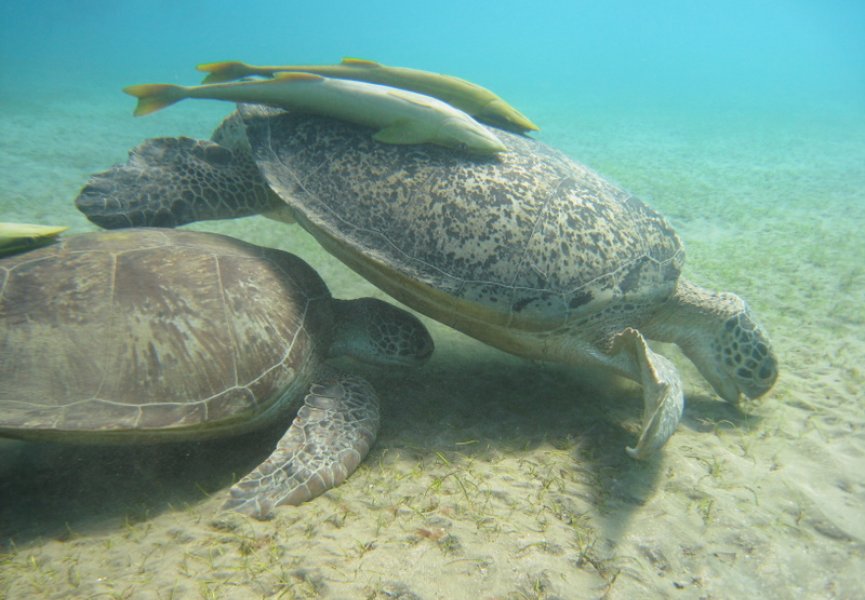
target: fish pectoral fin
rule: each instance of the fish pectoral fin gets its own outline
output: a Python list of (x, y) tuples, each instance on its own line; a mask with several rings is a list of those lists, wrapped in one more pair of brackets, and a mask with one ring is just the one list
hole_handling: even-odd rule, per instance
[(391, 144), (411, 144), (424, 143), (430, 141), (430, 133), (427, 128), (415, 121), (407, 120), (399, 120), (379, 130), (373, 135), (373, 139), (380, 142)]
[(377, 62), (369, 60), (362, 59), (356, 58), (346, 57), (341, 60), (341, 64), (345, 66), (357, 67), (376, 68), (380, 68), (384, 66)]

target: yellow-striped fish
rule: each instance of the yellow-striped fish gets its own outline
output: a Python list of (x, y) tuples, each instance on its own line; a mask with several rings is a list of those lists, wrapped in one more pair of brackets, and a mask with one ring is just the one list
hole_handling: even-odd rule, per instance
[(17, 223), (9, 223), (1, 222), (0, 227), (0, 256), (14, 253), (33, 248), (53, 242), (57, 236), (69, 228), (62, 226), (51, 226)]
[(408, 91), (364, 82), (326, 78), (318, 75), (306, 73), (278, 73), (274, 79), (194, 86), (181, 86), (169, 84), (152, 84), (136, 85), (124, 88), (125, 92), (138, 98), (138, 104), (134, 112), (136, 116), (146, 115), (186, 98), (212, 99), (246, 103), (258, 103), (301, 112), (332, 117), (378, 129), (373, 137), (378, 141), (394, 144), (430, 143), (485, 154), (502, 152), (507, 149), (496, 136), (465, 113), (437, 99)]
[(489, 90), (468, 81), (456, 77), (408, 68), (386, 66), (373, 61), (345, 57), (338, 65), (302, 66), (256, 66), (234, 61), (199, 64), (196, 69), (208, 73), (202, 83), (215, 83), (229, 81), (252, 75), (271, 77), (278, 72), (307, 72), (329, 77), (362, 81), (387, 85), (435, 97), (446, 102), (480, 120), (511, 131), (522, 132), (538, 130), (538, 126), (501, 98)]

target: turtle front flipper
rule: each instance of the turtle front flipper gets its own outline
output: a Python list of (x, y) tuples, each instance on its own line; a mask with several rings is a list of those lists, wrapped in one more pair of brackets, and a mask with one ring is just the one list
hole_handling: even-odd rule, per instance
[(275, 507), (282, 504), (296, 505), (313, 498), (338, 485), (354, 472), (373, 444), (379, 428), (379, 410), (377, 398), (370, 384), (361, 378), (350, 376), (337, 376), (317, 384), (313, 384), (292, 424), (267, 460), (231, 488), (231, 497), (222, 507), (245, 513), (259, 519), (271, 518)]
[(249, 155), (240, 149), (233, 150), (214, 142), (183, 137), (173, 138), (166, 137), (146, 140), (130, 152), (128, 162), (92, 176), (75, 201), (77, 208), (93, 223), (108, 229), (131, 227), (174, 227), (200, 220), (234, 218), (270, 211), (285, 205), (267, 186)]
[(645, 459), (661, 448), (675, 430), (682, 415), (684, 402), (681, 379), (675, 366), (666, 358), (652, 351), (640, 332), (632, 328), (627, 328), (616, 337), (613, 343), (612, 353), (626, 353), (633, 359), (643, 388), (644, 407), (642, 421), (642, 430), (636, 446), (626, 448), (627, 453), (634, 459)]

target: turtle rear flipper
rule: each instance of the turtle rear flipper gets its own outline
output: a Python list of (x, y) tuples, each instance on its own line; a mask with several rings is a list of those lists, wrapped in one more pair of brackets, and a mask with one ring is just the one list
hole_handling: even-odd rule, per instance
[(130, 151), (128, 161), (92, 176), (76, 198), (76, 206), (93, 223), (108, 229), (132, 227), (174, 227), (201, 220), (232, 218), (267, 212), (285, 204), (269, 190), (249, 155), (239, 150), (232, 150), (215, 142), (184, 137), (161, 137), (147, 140)]
[(379, 428), (379, 411), (377, 399), (371, 386), (362, 378), (351, 376), (338, 376), (312, 386), (292, 425), (278, 443), (274, 452), (260, 465), (231, 488), (231, 497), (222, 508), (239, 511), (260, 519), (270, 518), (276, 506), (284, 504), (296, 505), (311, 499), (340, 484), (356, 469), (373, 444)]

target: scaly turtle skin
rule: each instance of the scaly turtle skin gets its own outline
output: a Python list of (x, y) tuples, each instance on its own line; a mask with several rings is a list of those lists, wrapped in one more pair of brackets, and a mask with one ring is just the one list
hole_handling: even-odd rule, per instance
[[(160, 138), (147, 141), (131, 152), (129, 163), (92, 177), (76, 204), (93, 221), (108, 228), (136, 225), (178, 225), (191, 220), (280, 212), (285, 220), (296, 220), (329, 251), (392, 296), (423, 313), (494, 346), (525, 357), (608, 369), (644, 385), (644, 407), (641, 436), (629, 454), (643, 459), (662, 446), (675, 429), (683, 408), (682, 382), (671, 361), (649, 349), (646, 338), (677, 343), (723, 399), (731, 402), (767, 393), (777, 377), (777, 363), (765, 333), (741, 297), (702, 289), (679, 277), (685, 256), (679, 239), (667, 221), (647, 205), (561, 153), (532, 139), (496, 130), (509, 151), (494, 158), (471, 158), (431, 147), (395, 147), (372, 143), (364, 129), (335, 121), (243, 105), (215, 133), (212, 141)], [(262, 176), (249, 178), (256, 167)]]
[(296, 417), (269, 458), (234, 486), (226, 506), (265, 519), (277, 504), (299, 504), (342, 482), (360, 463), (376, 437), (379, 421), (378, 401), (370, 385), (359, 377), (339, 373), (324, 364), (328, 356), (349, 355), (378, 364), (409, 365), (421, 363), (432, 352), (432, 341), (423, 325), (412, 315), (375, 299), (335, 300), (317, 273), (298, 257), (219, 235), (186, 231), (144, 229), (76, 235), (51, 246), (0, 259), (0, 435), (24, 439), (92, 443), (123, 443), (212, 438), (248, 432)]

